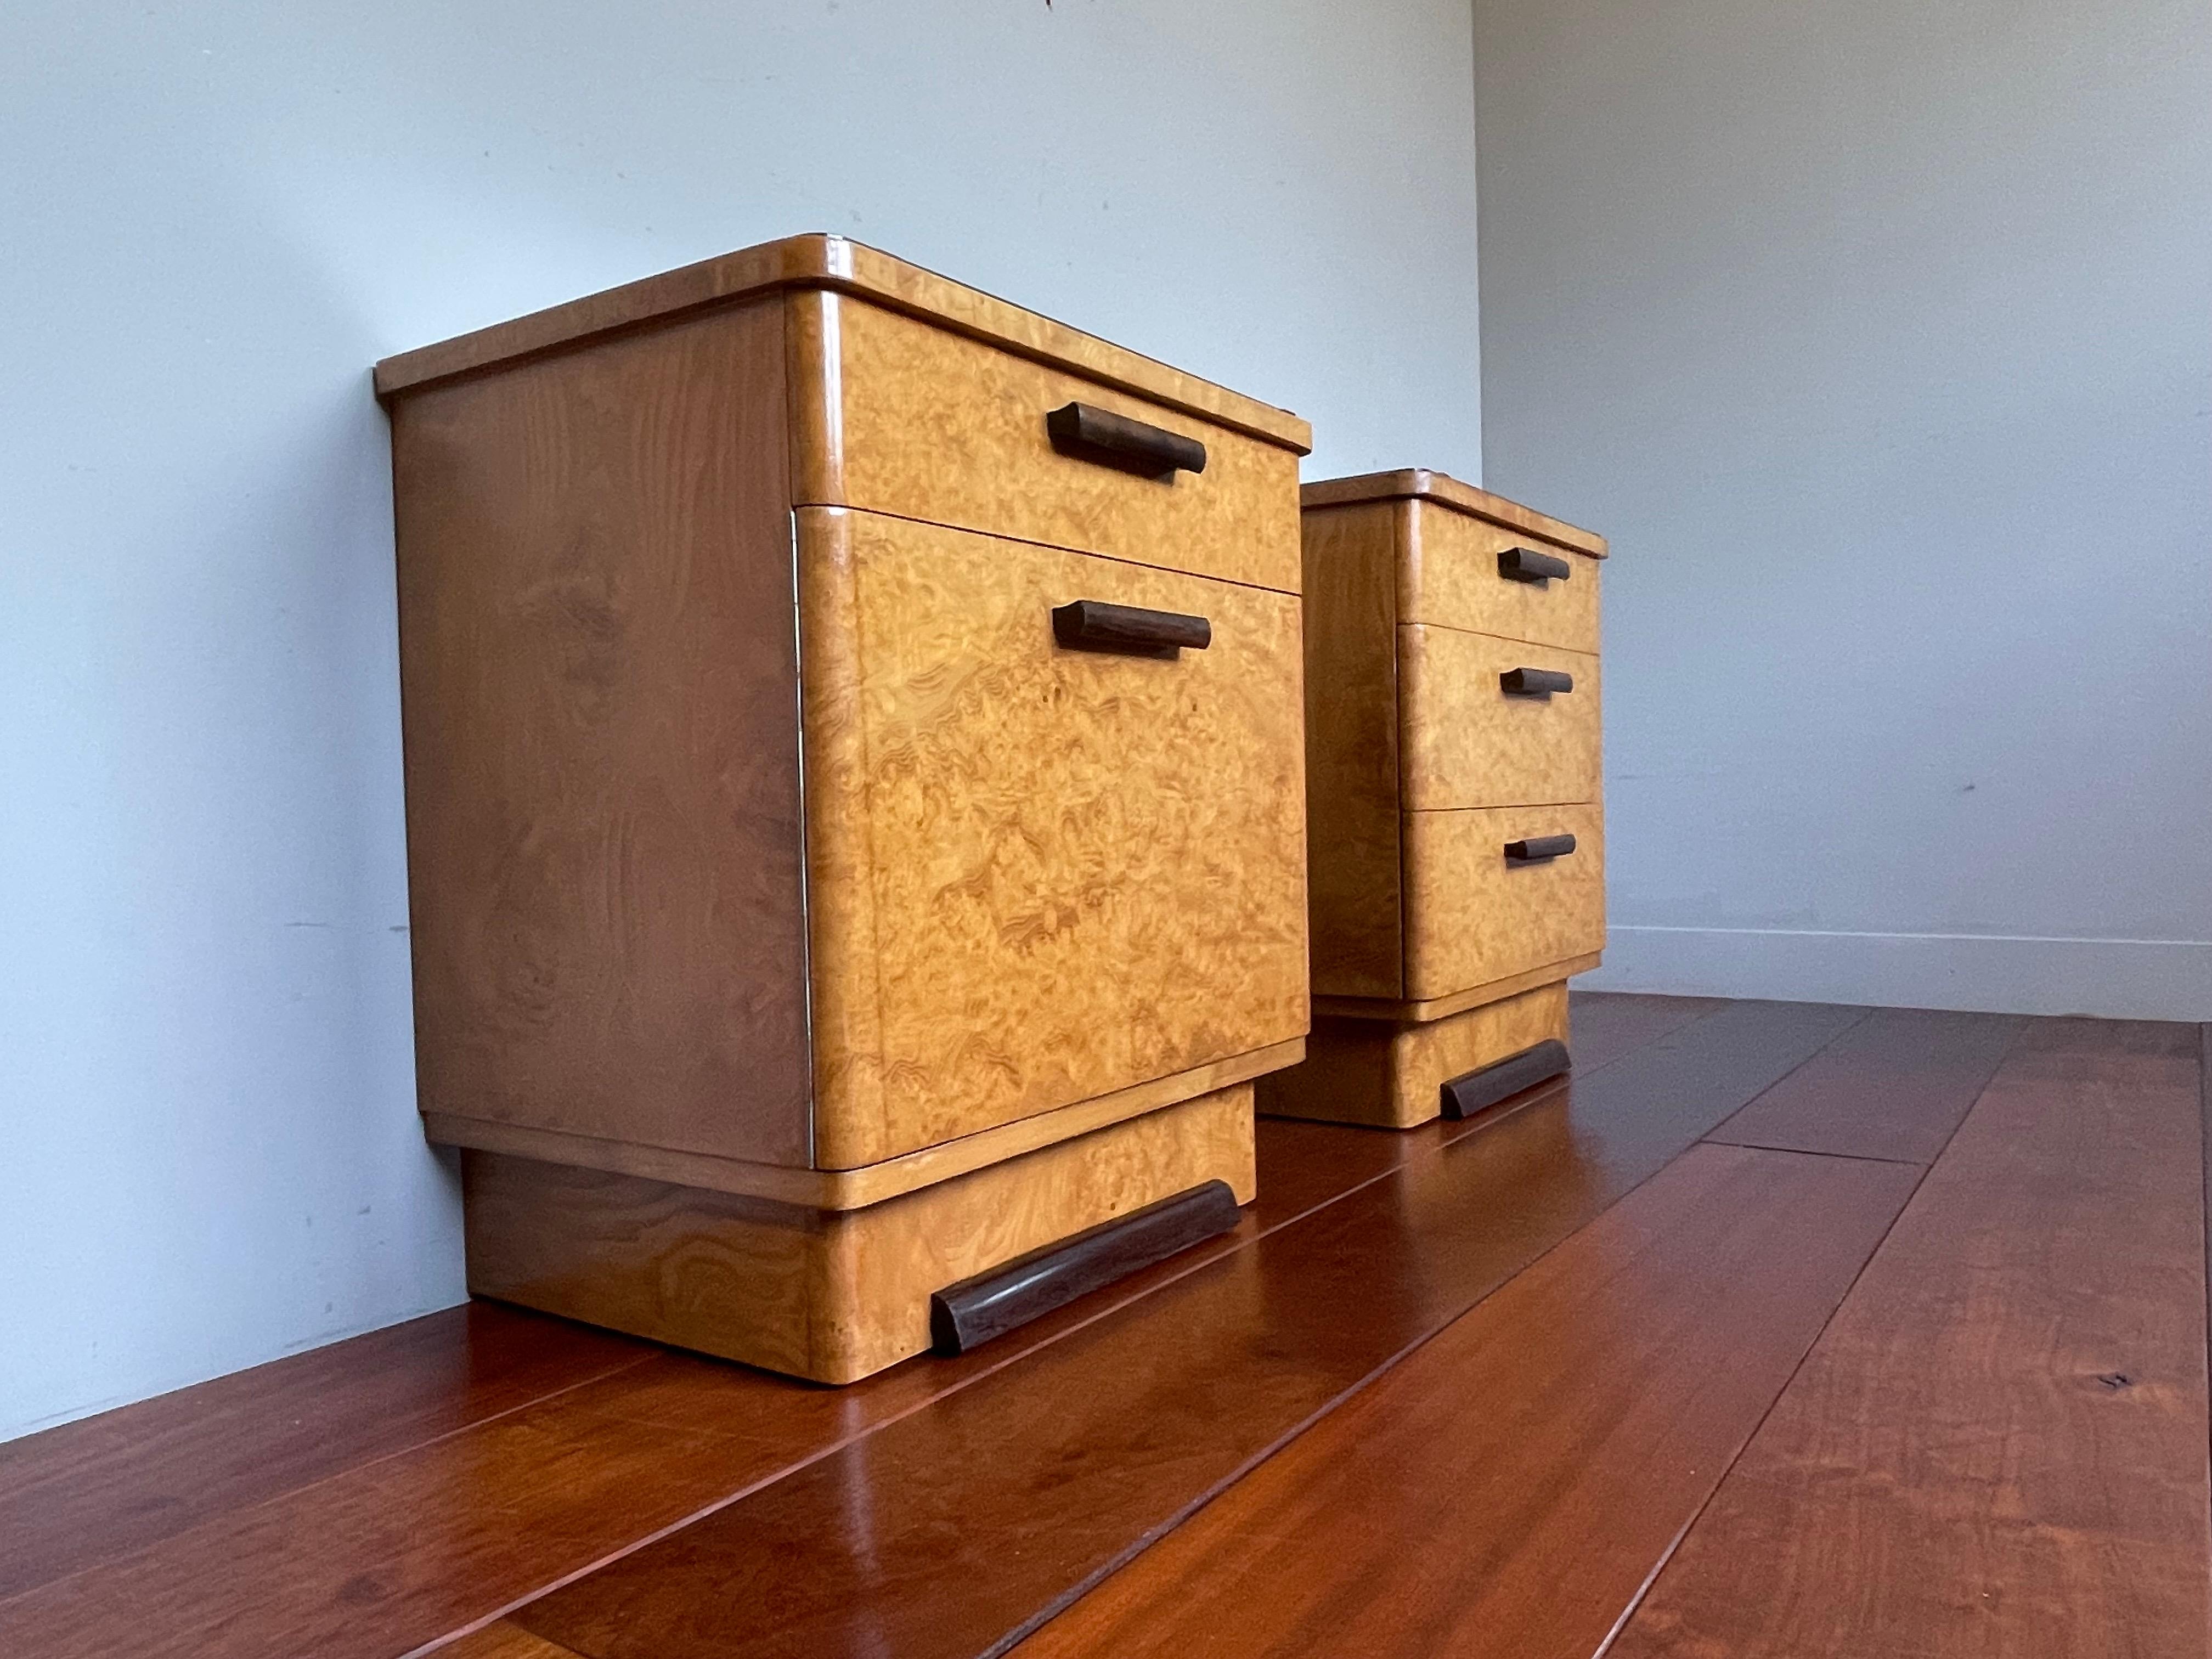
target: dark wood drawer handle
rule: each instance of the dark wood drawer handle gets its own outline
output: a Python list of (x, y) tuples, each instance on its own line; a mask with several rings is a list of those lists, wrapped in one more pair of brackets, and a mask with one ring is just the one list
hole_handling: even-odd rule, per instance
[(1561, 856), (1573, 854), (1577, 847), (1576, 837), (1570, 833), (1509, 842), (1504, 847), (1504, 856), (1509, 864), (1528, 864), (1546, 862)]
[(1175, 472), (1203, 473), (1207, 456), (1202, 441), (1090, 405), (1072, 402), (1046, 414), (1048, 434), (1054, 448), (1062, 454), (1145, 477), (1171, 482)]
[(1055, 640), (1061, 647), (1172, 659), (1182, 648), (1206, 649), (1211, 643), (1211, 622), (1203, 617), (1127, 606), (1081, 599), (1055, 608), (1051, 613)]
[(1552, 579), (1566, 580), (1571, 577), (1571, 567), (1566, 560), (1524, 547), (1512, 547), (1501, 551), (1498, 557), (1500, 575), (1508, 580), (1541, 585)]
[(1449, 1079), (1441, 1085), (1441, 1115), (1449, 1119), (1464, 1119), (1571, 1069), (1571, 1055), (1565, 1044), (1556, 1039), (1546, 1039), (1530, 1048), (1487, 1066)]
[(1501, 690), (1507, 695), (1523, 697), (1547, 698), (1555, 693), (1571, 693), (1573, 689), (1572, 676), (1567, 672), (1518, 666), (1500, 674)]

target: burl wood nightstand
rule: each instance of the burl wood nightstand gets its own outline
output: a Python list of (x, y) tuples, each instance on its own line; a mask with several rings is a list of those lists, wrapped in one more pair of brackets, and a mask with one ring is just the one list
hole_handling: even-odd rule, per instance
[(1604, 539), (1436, 472), (1407, 471), (1311, 483), (1303, 490), (1315, 1031), (1305, 1063), (1261, 1085), (1262, 1111), (1400, 1127), (1477, 1109), (1567, 1067), (1567, 976), (1597, 965), (1605, 936), (1599, 697), (1599, 578)]
[[(1080, 1284), (1229, 1223), (1253, 1190), (1251, 1079), (1300, 1058), (1308, 1021), (1297, 465), (1310, 436), (1301, 420), (841, 238), (809, 235), (728, 255), (383, 362), (376, 385), (393, 421), (419, 1091), (428, 1133), (465, 1153), (470, 1284), (476, 1291), (826, 1382), (854, 1379), (930, 1346), (933, 1294), (1139, 1210), (1150, 1218), (1055, 1259)], [(993, 1280), (939, 1308), (940, 1346), (1018, 1316), (1027, 1291)]]

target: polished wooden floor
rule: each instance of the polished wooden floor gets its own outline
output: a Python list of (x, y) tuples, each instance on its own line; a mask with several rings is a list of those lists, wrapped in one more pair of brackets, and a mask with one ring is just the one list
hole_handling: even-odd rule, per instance
[(1583, 995), (1575, 1001), (1577, 1073), (1474, 1121), (1407, 1133), (1263, 1122), (1260, 1200), (1238, 1230), (958, 1360), (920, 1359), (844, 1391), (816, 1389), (487, 1304), (458, 1310), (0, 1447), (0, 1655), (649, 1659), (1158, 1656), (2203, 1656), (2209, 1650), (2203, 1030), (2189, 1026)]

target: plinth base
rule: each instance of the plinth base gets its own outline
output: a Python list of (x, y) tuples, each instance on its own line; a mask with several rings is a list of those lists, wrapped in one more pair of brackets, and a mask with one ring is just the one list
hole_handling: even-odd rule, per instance
[(1228, 1087), (861, 1208), (830, 1211), (482, 1151), (463, 1152), (468, 1274), (472, 1292), (822, 1382), (848, 1382), (930, 1349), (932, 1294), (1032, 1251), (1217, 1179), (1243, 1204), (1254, 1195), (1253, 1085)]
[(1269, 1115), (1395, 1128), (1411, 1128), (1441, 1115), (1443, 1085), (1552, 1039), (1565, 1044), (1568, 1036), (1567, 984), (1563, 980), (1441, 1018), (1405, 1024), (1368, 1018), (1316, 1017), (1304, 1062), (1258, 1079), (1258, 1109)]

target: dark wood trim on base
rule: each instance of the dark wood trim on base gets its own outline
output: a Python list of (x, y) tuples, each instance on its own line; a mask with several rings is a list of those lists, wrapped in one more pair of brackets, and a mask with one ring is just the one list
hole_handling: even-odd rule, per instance
[(1241, 1209), (1228, 1183), (1215, 1179), (948, 1286), (930, 1297), (930, 1324), (934, 1352), (956, 1356), (1054, 1310), (1237, 1225)]
[(1567, 1046), (1556, 1039), (1547, 1039), (1526, 1049), (1475, 1071), (1446, 1080), (1441, 1086), (1441, 1111), (1445, 1119), (1466, 1119), (1534, 1085), (1570, 1071), (1572, 1064)]

